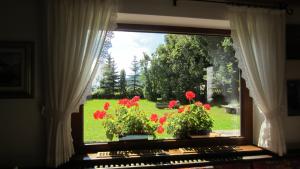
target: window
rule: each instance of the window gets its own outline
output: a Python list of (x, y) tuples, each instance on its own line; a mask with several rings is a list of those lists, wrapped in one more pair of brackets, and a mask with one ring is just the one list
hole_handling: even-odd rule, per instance
[[(147, 117), (151, 118), (151, 114), (157, 114), (158, 118), (171, 113), (177, 112), (178, 109), (168, 109), (168, 102), (171, 100), (178, 100), (179, 109), (190, 104), (190, 103), (185, 97), (185, 91), (192, 91), (196, 94), (195, 101), (200, 101), (212, 105), (209, 114), (213, 120), (212, 132), (217, 134), (215, 137), (185, 139), (177, 140), (173, 133), (167, 133), (167, 126), (161, 125), (165, 130), (161, 135), (156, 131), (157, 138), (144, 141), (144, 145), (152, 146), (164, 144), (169, 147), (175, 140), (176, 144), (185, 144), (186, 141), (192, 144), (197, 144), (207, 139), (217, 143), (229, 141), (233, 144), (251, 142), (252, 133), (252, 108), (252, 103), (249, 97), (243, 81), (240, 77), (240, 72), (237, 66), (237, 61), (234, 56), (234, 52), (231, 39), (229, 36), (229, 31), (204, 29), (155, 26), (131, 25), (119, 25), (119, 31), (110, 34), (112, 43), (112, 48), (107, 50), (106, 57), (103, 62), (101, 68), (103, 73), (97, 78), (94, 87), (94, 93), (89, 97), (91, 98), (85, 105), (81, 107), (83, 114), (78, 114), (79, 119), (72, 120), (73, 124), (84, 123), (80, 125), (76, 125), (73, 136), (76, 143), (81, 146), (85, 144), (89, 148), (97, 146), (108, 148), (111, 143), (114, 148), (121, 147), (124, 142), (119, 142), (117, 137), (109, 138), (105, 132), (102, 120), (95, 120), (93, 114), (95, 111), (104, 109), (101, 107), (107, 102), (111, 103), (107, 114), (113, 113), (118, 105), (117, 100), (126, 97), (131, 98), (138, 94), (142, 99), (139, 103), (139, 109), (145, 112)], [(130, 42), (128, 38), (135, 39), (129, 36), (136, 36), (139, 42), (133, 42), (134, 46), (140, 43), (150, 47), (139, 46), (135, 49), (130, 47)], [(119, 79), (127, 81), (127, 87), (122, 87)], [(127, 59), (117, 58), (121, 55)], [(127, 75), (124, 79), (124, 68)], [(127, 142), (127, 146), (135, 141)], [(123, 77), (118, 79), (118, 74)], [(141, 51), (135, 53), (131, 51)], [(108, 43), (107, 48), (111, 45)], [(122, 43), (118, 47), (118, 43)]]

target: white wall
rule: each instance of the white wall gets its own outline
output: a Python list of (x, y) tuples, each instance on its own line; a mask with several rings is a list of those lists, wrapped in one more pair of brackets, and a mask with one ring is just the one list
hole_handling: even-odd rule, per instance
[(35, 46), (35, 72), (34, 79), (35, 83), (34, 94), (34, 98), (30, 99), (0, 99), (0, 160), (0, 167), (25, 166), (25, 167), (38, 166), (44, 166), (45, 149), (44, 128), (43, 120), (40, 114), (40, 107), (41, 89), (40, 80), (41, 42), (41, 5), (39, 0), (2, 0), (0, 3), (0, 40), (13, 41), (29, 41), (34, 42)]

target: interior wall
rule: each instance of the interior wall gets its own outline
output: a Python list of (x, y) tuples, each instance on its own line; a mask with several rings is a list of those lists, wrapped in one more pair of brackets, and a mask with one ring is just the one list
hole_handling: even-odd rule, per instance
[(43, 119), (40, 113), (41, 107), (41, 87), (40, 83), (41, 67), (40, 69), (41, 53), (41, 4), (39, 0), (2, 0), (0, 3), (0, 41), (27, 41), (34, 42), (34, 81), (34, 97), (29, 99), (0, 99), (0, 144), (0, 168), (4, 167), (23, 166), (21, 167), (43, 166), (45, 159), (45, 139)]
[[(42, 42), (42, 13), (43, 13), (41, 1), (37, 0), (2, 0), (0, 3), (0, 40), (13, 41), (31, 41), (35, 43), (35, 72), (34, 79), (35, 83), (34, 94), (34, 98), (30, 99), (0, 99), (0, 111), (1, 115), (0, 122), (0, 134), (1, 138), (0, 151), (0, 166), (4, 167), (23, 166), (21, 167), (43, 166), (45, 161), (45, 151), (46, 147), (45, 140), (44, 120), (40, 113), (43, 94), (41, 87), (41, 66), (42, 52), (41, 48)], [(175, 16), (196, 18), (200, 18), (221, 20), (225, 20), (226, 16), (226, 9), (225, 5), (195, 2), (178, 1), (177, 7), (172, 6), (172, 0), (120, 0), (120, 12), (127, 13), (155, 15)], [(300, 117), (286, 117), (286, 132), (288, 147), (299, 147), (300, 137), (297, 130), (300, 126)], [(289, 60), (287, 63), (287, 78), (300, 78), (300, 61)], [(254, 114), (254, 143), (256, 143), (259, 129), (259, 124), (262, 120), (262, 115)], [(294, 15), (288, 18), (288, 23), (300, 23), (299, 9), (296, 9)]]
[[(300, 126), (300, 116), (287, 116), (286, 114), (285, 123), (286, 128), (285, 128), (287, 147), (290, 148), (295, 148), (299, 149), (300, 147), (300, 136), (299, 132)], [(287, 60), (286, 65), (286, 79), (300, 79), (300, 60)], [(300, 8), (298, 5), (297, 7), (293, 7), (294, 11), (293, 15), (287, 17), (287, 23), (290, 24), (300, 24)], [(300, 53), (295, 53), (295, 55), (300, 55)]]

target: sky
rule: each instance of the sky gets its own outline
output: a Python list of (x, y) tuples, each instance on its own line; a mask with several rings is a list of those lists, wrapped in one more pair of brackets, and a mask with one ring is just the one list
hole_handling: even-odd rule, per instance
[[(133, 60), (134, 56), (137, 56), (138, 61), (139, 60), (143, 58), (143, 54), (144, 52), (151, 56), (151, 55), (156, 49), (160, 44), (164, 44), (164, 35), (166, 34), (158, 33), (148, 33), (130, 32), (118, 31), (114, 31), (114, 36), (111, 41), (112, 45), (112, 46), (108, 51), (114, 59), (116, 63), (118, 72), (123, 69), (126, 71), (126, 75), (128, 75), (132, 74), (131, 68), (132, 66), (131, 64)], [(103, 73), (101, 69), (102, 69), (104, 65), (102, 63), (99, 67), (97, 74), (93, 82), (93, 85), (99, 85), (98, 82), (98, 76), (101, 79)]]
[(164, 43), (164, 35), (166, 34), (158, 33), (146, 33), (132, 32), (114, 31), (114, 36), (111, 41), (112, 45), (112, 46), (108, 51), (114, 59), (116, 62), (118, 70), (119, 72), (122, 68), (123, 69), (125, 70), (127, 75), (131, 73), (131, 63), (133, 59), (134, 56), (137, 56), (138, 61), (139, 60), (143, 58), (143, 52), (144, 52), (151, 56), (151, 55), (159, 45)]

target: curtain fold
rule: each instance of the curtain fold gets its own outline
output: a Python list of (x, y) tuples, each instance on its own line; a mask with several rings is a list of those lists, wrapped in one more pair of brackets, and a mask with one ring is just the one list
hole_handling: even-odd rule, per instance
[(107, 32), (113, 28), (115, 22), (117, 9), (116, 1), (112, 0), (49, 0), (47, 6), (47, 54), (44, 67), (45, 75), (44, 79), (45, 83), (45, 109), (47, 116), (47, 165), (50, 167), (56, 167), (63, 163), (67, 162), (74, 153), (73, 142), (71, 134), (71, 114), (78, 111), (79, 107), (84, 101), (87, 95), (90, 90), (91, 84), (97, 71), (102, 48)]
[(236, 56), (239, 62), (239, 67), (242, 71), (242, 75), (245, 80), (251, 96), (254, 100), (254, 104), (265, 117), (260, 130), (259, 140), (258, 145), (281, 155), (285, 154), (286, 152), (285, 138), (283, 130), (283, 117), (286, 112), (285, 89), (284, 85), (285, 83), (285, 11), (281, 10), (240, 7), (229, 7), (229, 18), (234, 47), (236, 51)]

